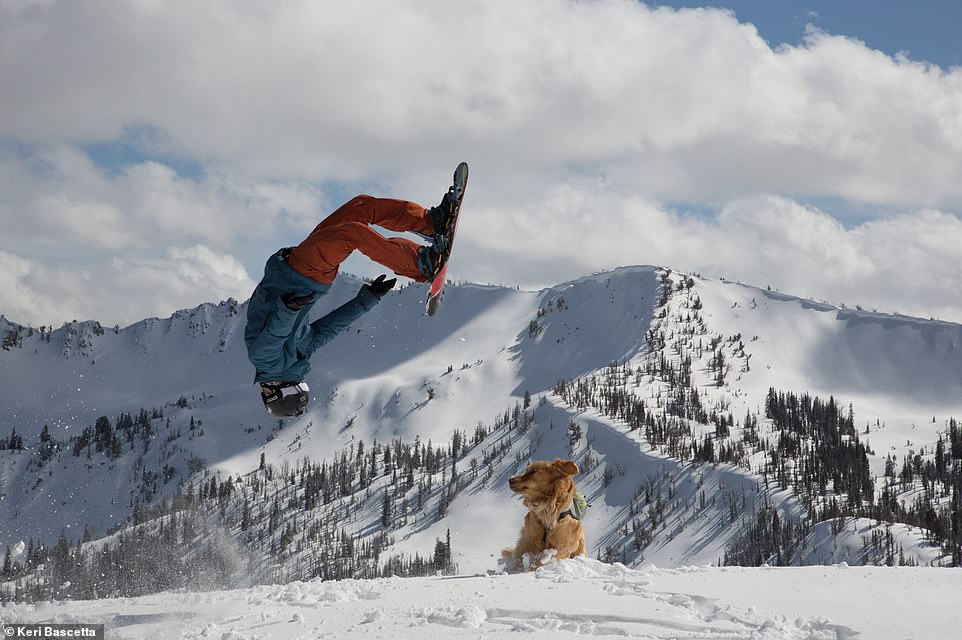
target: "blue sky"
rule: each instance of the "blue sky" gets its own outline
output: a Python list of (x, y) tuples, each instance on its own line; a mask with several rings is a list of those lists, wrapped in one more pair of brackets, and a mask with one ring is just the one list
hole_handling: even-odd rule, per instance
[[(962, 94), (956, 2), (681, 2), (659, 9), (631, 0), (463, 0), (362, 1), (345, 5), (299, 0), (283, 3), (137, 3), (0, 1), (0, 260), (0, 314), (34, 326), (86, 318), (121, 324), (230, 296), (246, 300), (270, 251), (299, 242), (320, 219), (357, 191), (435, 204), (458, 161), (468, 160), (472, 177), (459, 247), (448, 273), (457, 280), (537, 288), (625, 264), (652, 264), (726, 277), (832, 302), (962, 321), (962, 246)], [(346, 269), (375, 277), (382, 268), (354, 255)]]
[(857, 38), (870, 47), (892, 55), (903, 52), (911, 58), (930, 62), (947, 69), (952, 66), (962, 66), (962, 50), (958, 30), (962, 20), (962, 3), (952, 0), (731, 0), (724, 2), (673, 1), (647, 2), (651, 6), (726, 8), (732, 10), (740, 21), (754, 24), (761, 35), (773, 46), (786, 43), (797, 46), (804, 37), (807, 26), (811, 25), (829, 33)]

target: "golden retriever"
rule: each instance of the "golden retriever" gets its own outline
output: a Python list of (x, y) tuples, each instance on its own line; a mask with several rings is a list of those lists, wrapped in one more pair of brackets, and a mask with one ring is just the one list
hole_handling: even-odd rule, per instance
[(523, 503), (529, 510), (526, 515), (520, 537), (515, 547), (502, 550), (502, 561), (512, 569), (533, 569), (552, 556), (559, 560), (585, 555), (586, 547), (582, 523), (569, 513), (576, 493), (576, 488), (572, 476), (580, 472), (574, 461), (557, 459), (553, 462), (539, 461), (531, 463), (523, 474), (510, 478), (509, 485), (512, 491), (523, 496)]

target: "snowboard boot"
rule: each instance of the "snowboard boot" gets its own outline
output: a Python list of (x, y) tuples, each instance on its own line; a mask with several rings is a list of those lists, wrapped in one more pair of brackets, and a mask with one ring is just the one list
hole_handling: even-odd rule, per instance
[(448, 235), (455, 217), (455, 213), (457, 209), (457, 198), (452, 187), (451, 187), (444, 195), (440, 204), (427, 210), (427, 215), (433, 221), (435, 235)]
[(448, 242), (446, 236), (438, 234), (434, 236), (434, 242), (430, 245), (422, 246), (418, 252), (418, 266), (426, 281), (431, 282), (443, 267), (447, 259), (448, 254), (446, 250)]

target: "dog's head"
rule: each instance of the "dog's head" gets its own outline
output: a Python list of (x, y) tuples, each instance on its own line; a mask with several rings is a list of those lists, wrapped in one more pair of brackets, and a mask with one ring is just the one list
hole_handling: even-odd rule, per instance
[(531, 508), (551, 502), (558, 503), (570, 500), (575, 491), (575, 485), (571, 477), (580, 471), (574, 461), (557, 459), (553, 462), (543, 461), (537, 461), (529, 464), (524, 473), (509, 479), (509, 486), (514, 492), (523, 496), (525, 505)]

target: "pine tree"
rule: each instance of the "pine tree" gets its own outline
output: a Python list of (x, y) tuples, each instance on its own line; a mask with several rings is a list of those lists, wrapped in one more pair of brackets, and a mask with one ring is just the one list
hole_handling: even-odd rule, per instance
[(7, 579), (11, 579), (13, 575), (12, 560), (12, 553), (11, 549), (8, 544), (6, 551), (2, 567), (0, 570), (0, 575)]
[(383, 494), (381, 520), (381, 524), (384, 529), (389, 529), (391, 525), (392, 521), (391, 513), (392, 509), (391, 500), (388, 489), (385, 487)]

